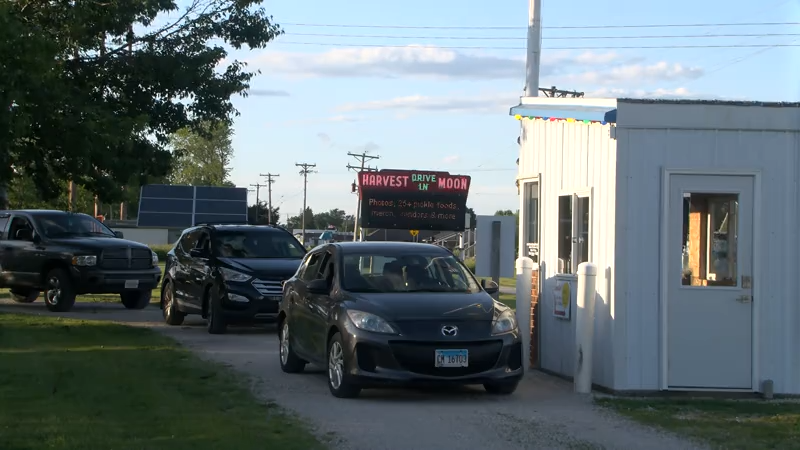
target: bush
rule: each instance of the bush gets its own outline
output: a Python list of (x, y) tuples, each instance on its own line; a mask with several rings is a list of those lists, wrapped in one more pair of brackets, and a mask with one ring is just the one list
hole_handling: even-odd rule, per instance
[(470, 271), (474, 273), (475, 271), (476, 266), (476, 262), (475, 257), (469, 257), (471, 258), (467, 258), (463, 261), (465, 265)]
[(151, 250), (156, 253), (160, 262), (164, 262), (166, 260), (167, 254), (173, 247), (172, 245), (150, 245)]

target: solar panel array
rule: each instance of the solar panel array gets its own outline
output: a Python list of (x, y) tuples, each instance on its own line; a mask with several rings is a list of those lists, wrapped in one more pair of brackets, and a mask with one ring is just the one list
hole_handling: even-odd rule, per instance
[(187, 228), (199, 223), (247, 223), (247, 188), (241, 188), (173, 185), (146, 185), (141, 188), (139, 205), (138, 226), (143, 227), (176, 228)]

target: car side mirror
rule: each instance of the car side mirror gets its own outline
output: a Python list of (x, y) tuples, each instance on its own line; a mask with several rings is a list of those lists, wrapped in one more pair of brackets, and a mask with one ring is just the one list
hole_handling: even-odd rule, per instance
[(125, 237), (121, 231), (115, 231), (114, 234), (116, 237), (121, 239)]
[(195, 249), (191, 249), (189, 253), (191, 257), (201, 258), (205, 258), (207, 257), (207, 253), (202, 249), (201, 249), (193, 248)]
[(325, 279), (316, 279), (308, 282), (307, 287), (309, 293), (316, 294), (325, 295), (330, 293), (330, 287)]
[(34, 239), (33, 238), (33, 230), (27, 228), (23, 228), (16, 231), (16, 237), (15, 235), (16, 240), (31, 241), (31, 243)]
[(482, 279), (481, 282), (481, 286), (485, 292), (491, 295), (492, 295), (496, 294), (499, 290), (499, 285), (495, 282), (492, 280), (488, 280)]

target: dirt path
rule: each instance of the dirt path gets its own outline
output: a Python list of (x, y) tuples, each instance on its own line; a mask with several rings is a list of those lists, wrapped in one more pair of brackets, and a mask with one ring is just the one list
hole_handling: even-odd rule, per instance
[[(273, 329), (233, 328), (227, 335), (217, 336), (206, 334), (203, 320), (193, 320), (181, 327), (166, 327), (161, 320), (160, 310), (152, 307), (142, 311), (126, 311), (118, 304), (78, 304), (73, 312), (61, 315), (69, 318), (119, 321), (130, 325), (151, 327), (177, 340), (203, 357), (221, 362), (254, 377), (260, 395), (310, 420), (320, 433), (333, 439), (332, 448), (340, 450), (442, 450), (455, 448), (488, 450), (539, 449), (626, 449), (670, 450), (702, 448), (674, 437), (647, 429), (594, 407), (590, 398), (573, 395), (570, 383), (535, 372), (527, 374), (517, 393), (510, 397), (487, 396), (480, 387), (449, 390), (367, 390), (356, 400), (338, 400), (329, 394), (322, 371), (314, 368), (301, 375), (286, 375), (279, 368), (277, 338)], [(33, 313), (49, 314), (40, 303), (21, 305), (0, 301), (0, 312)]]

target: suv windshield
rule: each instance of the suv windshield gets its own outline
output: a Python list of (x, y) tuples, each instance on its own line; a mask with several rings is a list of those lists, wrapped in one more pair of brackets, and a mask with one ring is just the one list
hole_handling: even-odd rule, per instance
[(215, 256), (229, 258), (267, 258), (300, 259), (304, 257), (306, 252), (303, 246), (289, 233), (272, 230), (263, 230), (253, 229), (251, 230), (232, 230), (216, 231), (212, 246), (212, 250)]
[(78, 236), (98, 236), (116, 238), (115, 234), (108, 228), (100, 222), (92, 217), (84, 214), (42, 214), (34, 217), (44, 235), (49, 238), (60, 238)]
[(344, 289), (353, 292), (380, 292), (385, 293), (408, 292), (453, 292), (476, 293), (482, 289), (468, 270), (452, 255), (389, 254), (344, 254), (342, 284)]

